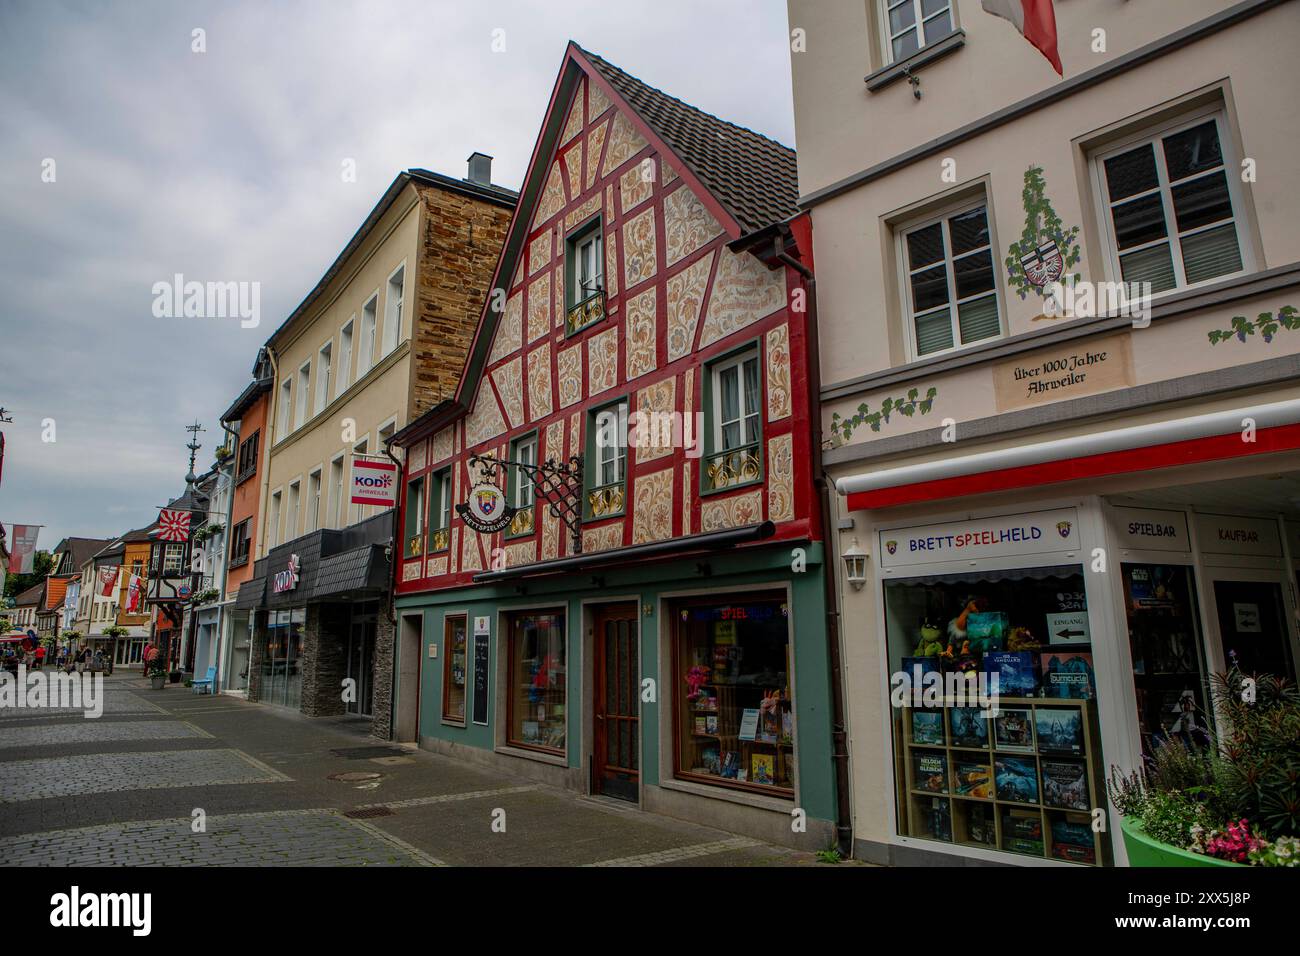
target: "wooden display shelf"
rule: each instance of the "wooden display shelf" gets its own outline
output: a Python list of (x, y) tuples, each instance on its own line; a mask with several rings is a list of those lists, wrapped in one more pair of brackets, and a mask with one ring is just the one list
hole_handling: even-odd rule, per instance
[[(1061, 698), (999, 698), (999, 709), (1030, 709), (1034, 744), (1033, 752), (997, 750), (995, 726), (988, 726), (988, 746), (952, 745), (951, 708), (956, 705), (951, 700), (931, 710), (943, 711), (943, 741), (925, 744), (912, 739), (912, 708), (900, 708), (895, 714), (895, 758), (904, 768), (897, 778), (904, 835), (954, 844), (1091, 865), (1104, 865), (1110, 862), (1110, 847), (1103, 834), (1092, 832), (1090, 811), (1054, 806), (1045, 802), (1043, 764), (1061, 760), (1083, 764), (1089, 807), (1105, 807), (1105, 795), (1099, 750), (1100, 744), (1095, 706), (1092, 700)], [(1044, 752), (1037, 738), (1037, 711), (1041, 708), (1078, 710), (1083, 734), (1083, 752), (1079, 754)], [(1033, 764), (1036, 776), (1037, 800), (1023, 801), (999, 798), (996, 791), (996, 758), (1020, 759)], [(993, 792), (989, 797), (953, 793), (957, 761), (987, 765)], [(1091, 861), (1085, 860), (1087, 848), (1056, 855), (1052, 822), (1086, 826), (1092, 837)], [(915, 757), (926, 752), (944, 757), (945, 792), (930, 791), (918, 786)], [(1037, 821), (1037, 835), (1019, 836), (1010, 825), (1015, 820)], [(1024, 840), (1035, 852), (1011, 848), (1015, 840)], [(980, 841), (974, 834), (982, 832), (986, 839)]]

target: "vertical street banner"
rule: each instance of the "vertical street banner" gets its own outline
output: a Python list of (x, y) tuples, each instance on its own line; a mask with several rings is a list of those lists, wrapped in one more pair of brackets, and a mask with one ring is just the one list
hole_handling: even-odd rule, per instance
[(383, 507), (392, 507), (396, 505), (397, 495), (396, 464), (392, 462), (373, 461), (354, 458), (352, 467), (351, 504), (376, 505)]
[(142, 592), (142, 579), (137, 575), (131, 574), (129, 578), (128, 585), (127, 602), (125, 610), (130, 613), (135, 613), (139, 611), (141, 606)]
[(30, 574), (34, 569), (34, 560), (40, 525), (23, 525), (13, 524), (8, 544), (10, 555), (8, 571), (13, 574)]
[(111, 597), (115, 589), (120, 568), (116, 566), (104, 567), (98, 570), (99, 594), (104, 597)]

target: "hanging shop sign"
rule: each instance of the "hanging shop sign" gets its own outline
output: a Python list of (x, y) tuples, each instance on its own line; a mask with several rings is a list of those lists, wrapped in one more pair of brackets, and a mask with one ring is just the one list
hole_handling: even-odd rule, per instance
[(900, 568), (958, 560), (967, 561), (1050, 552), (1073, 551), (1079, 548), (1078, 516), (1074, 508), (1033, 513), (973, 519), (936, 525), (879, 531), (878, 564), (883, 569)]
[(376, 505), (383, 507), (392, 507), (396, 505), (397, 495), (396, 464), (392, 462), (366, 460), (354, 458), (353, 462), (351, 484), (351, 504)]
[(470, 489), (467, 502), (456, 504), (456, 510), (467, 526), (481, 534), (492, 534), (500, 531), (509, 525), (517, 510), (509, 504), (503, 491), (498, 485), (490, 482), (481, 482)]
[(1195, 515), (1198, 547), (1201, 552), (1223, 555), (1242, 555), (1276, 557), (1281, 555), (1281, 542), (1276, 521), (1264, 518), (1209, 514)]
[(286, 569), (277, 573), (273, 578), (272, 587), (273, 593), (282, 593), (296, 589), (300, 578), (300, 560), (298, 554), (291, 554)]
[(1181, 512), (1124, 507), (1113, 509), (1113, 529), (1121, 548), (1142, 551), (1156, 551), (1187, 552), (1191, 551), (1186, 515)]

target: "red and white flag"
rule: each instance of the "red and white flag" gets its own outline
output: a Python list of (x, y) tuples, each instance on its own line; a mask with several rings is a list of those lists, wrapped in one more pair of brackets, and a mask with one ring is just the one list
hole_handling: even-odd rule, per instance
[(191, 514), (187, 511), (162, 509), (160, 513), (157, 534), (159, 540), (175, 542), (185, 542), (189, 539)]
[(99, 594), (105, 597), (111, 597), (115, 589), (119, 571), (119, 567), (115, 566), (113, 567), (103, 567), (98, 570)]
[(1023, 36), (1046, 57), (1058, 74), (1063, 76), (1063, 70), (1058, 51), (1058, 37), (1053, 4), (1053, 0), (982, 0), (982, 7), (987, 12), (1010, 21)]
[(14, 524), (8, 541), (9, 559), (8, 572), (14, 574), (28, 574), (33, 572), (37, 540), (41, 525), (22, 525)]
[(142, 580), (139, 576), (132, 574), (129, 578), (126, 611), (132, 613), (136, 612), (140, 609), (142, 594)]

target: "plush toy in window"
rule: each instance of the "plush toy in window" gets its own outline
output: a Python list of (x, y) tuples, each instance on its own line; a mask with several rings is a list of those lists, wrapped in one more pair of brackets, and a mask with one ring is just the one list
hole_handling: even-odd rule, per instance
[(1008, 633), (1007, 646), (1008, 651), (1026, 651), (1038, 649), (1041, 645), (1038, 639), (1034, 637), (1028, 628), (1018, 626), (1010, 629)]
[(941, 628), (926, 618), (921, 624), (919, 631), (919, 639), (912, 656), (917, 657), (932, 657), (939, 656), (944, 650)]
[(703, 686), (708, 683), (711, 672), (709, 667), (702, 665), (694, 665), (688, 671), (685, 678), (689, 689), (687, 700), (694, 701), (700, 697)]
[(969, 615), (978, 611), (983, 611), (988, 604), (983, 597), (972, 597), (967, 599), (960, 614), (949, 622), (947, 630), (950, 643), (960, 646), (967, 636), (967, 624)]

